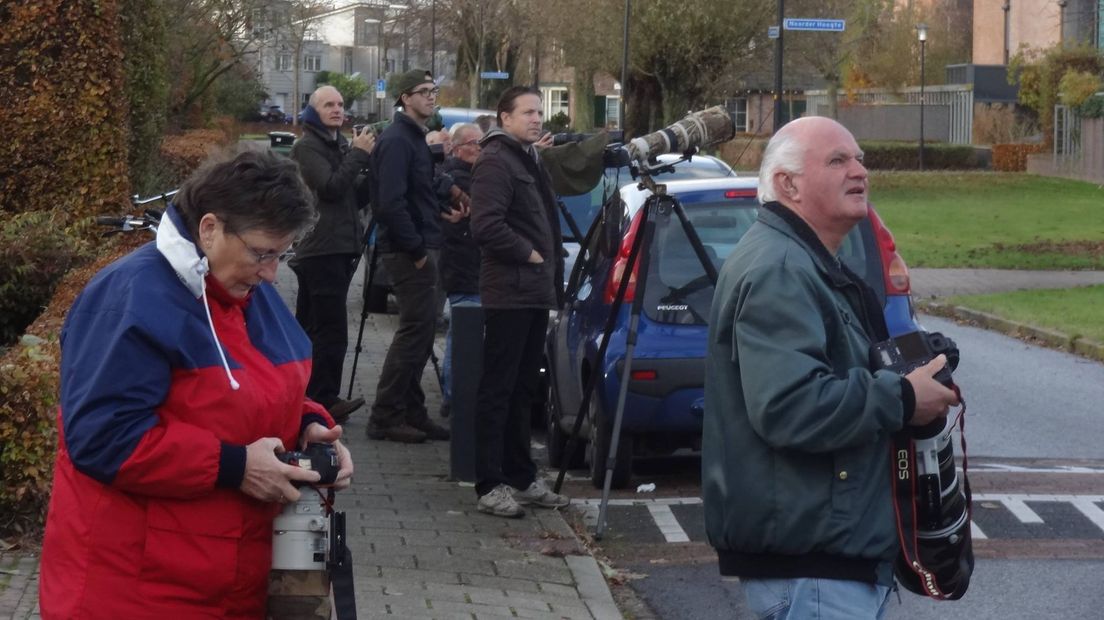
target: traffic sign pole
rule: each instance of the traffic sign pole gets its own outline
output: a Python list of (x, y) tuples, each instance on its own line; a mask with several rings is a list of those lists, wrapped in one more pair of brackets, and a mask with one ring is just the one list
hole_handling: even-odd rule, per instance
[[(783, 70), (783, 34), (784, 28), (780, 28), (775, 43), (775, 73), (774, 96), (773, 127), (775, 133), (782, 127), (782, 102)], [(778, 24), (784, 25), (785, 4), (784, 0), (778, 0)]]

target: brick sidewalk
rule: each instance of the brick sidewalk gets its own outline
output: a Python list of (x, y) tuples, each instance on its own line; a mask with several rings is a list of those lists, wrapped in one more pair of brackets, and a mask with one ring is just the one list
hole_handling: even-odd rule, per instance
[[(364, 434), (368, 406), (354, 413), (346, 428), (345, 441), (352, 453), (356, 469), (352, 487), (338, 494), (336, 508), (346, 513), (359, 620), (378, 618), (463, 618), (467, 620), (509, 618), (613, 620), (623, 618), (595, 560), (588, 555), (561, 514), (554, 510), (532, 510), (524, 519), (503, 519), (477, 513), (473, 486), (449, 481), (449, 442), (410, 445), (368, 440)], [(37, 619), (37, 556), (0, 555), (0, 618)], [(353, 393), (371, 403), (382, 362), (398, 321), (391, 315), (369, 315)], [(349, 296), (350, 343), (345, 375), (347, 384), (360, 319), (362, 278), (358, 272)], [(441, 394), (429, 366), (423, 380), (430, 412), (437, 413)], [(286, 302), (294, 299), (295, 275), (286, 267), (281, 269), (278, 287)]]

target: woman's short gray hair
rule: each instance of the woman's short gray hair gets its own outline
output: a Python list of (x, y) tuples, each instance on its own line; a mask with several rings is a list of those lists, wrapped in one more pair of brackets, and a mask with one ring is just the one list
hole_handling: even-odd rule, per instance
[(776, 201), (777, 197), (774, 181), (775, 175), (781, 171), (799, 175), (803, 170), (804, 151), (808, 147), (801, 138), (801, 132), (784, 127), (769, 140), (765, 150), (760, 170), (758, 185), (758, 198), (761, 203)]

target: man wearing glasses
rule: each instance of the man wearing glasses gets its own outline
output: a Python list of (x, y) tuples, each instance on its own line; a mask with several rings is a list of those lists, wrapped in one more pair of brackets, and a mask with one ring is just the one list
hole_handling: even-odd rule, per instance
[(392, 83), (396, 93), (394, 121), (381, 133), (373, 160), (378, 185), (374, 190), (373, 210), (378, 226), (377, 241), (384, 267), (391, 278), (399, 309), (399, 324), (383, 365), (366, 433), (369, 438), (410, 443), (449, 439), (449, 431), (429, 419), (420, 379), (431, 352), (436, 326), (439, 252), (441, 245), (438, 202), (434, 186), (434, 170), (431, 153), (426, 141), (426, 122), (433, 114), (438, 90), (431, 75), (421, 68), (400, 74)]
[(336, 421), (343, 424), (353, 412), (365, 404), (362, 398), (343, 400), (339, 396), (344, 361), (348, 342), (346, 298), (353, 273), (354, 261), (361, 251), (364, 230), (358, 211), (357, 184), (367, 182), (359, 173), (368, 167), (375, 142), (375, 136), (366, 129), (353, 135), (351, 143), (340, 132), (345, 116), (343, 97), (334, 87), (324, 86), (315, 90), (303, 112), (303, 135), (292, 147), (290, 157), (297, 162), (306, 185), (314, 192), (319, 219), (312, 231), (295, 247), (295, 257), (289, 262), (298, 279), (296, 318), (312, 341), (312, 370), (306, 393), (310, 398), (324, 406)]
[[(461, 302), (479, 303), (479, 285), (480, 253), (478, 244), (473, 239), (470, 226), (470, 210), (466, 205), (460, 204), (460, 219), (444, 218), (442, 225), (444, 239), (441, 254), (441, 280), (450, 308)], [(451, 156), (443, 163), (442, 170), (464, 194), (470, 196), (472, 179), (472, 169), (481, 152), (480, 141), (484, 134), (478, 125), (470, 123), (458, 123), (450, 129), (452, 148)], [(452, 396), (451, 369), (452, 326), (450, 322), (446, 339), (446, 349), (442, 369), (442, 379), (444, 395), (441, 411), (442, 415), (448, 415)]]

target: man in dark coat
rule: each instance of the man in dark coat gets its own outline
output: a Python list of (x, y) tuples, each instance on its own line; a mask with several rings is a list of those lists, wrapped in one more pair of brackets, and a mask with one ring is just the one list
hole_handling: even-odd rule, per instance
[(363, 399), (341, 400), (339, 394), (348, 337), (346, 299), (356, 258), (362, 250), (363, 225), (360, 220), (357, 185), (361, 171), (368, 167), (375, 140), (374, 135), (366, 130), (354, 136), (350, 144), (340, 132), (344, 117), (344, 107), (342, 95), (332, 86), (322, 86), (313, 93), (303, 113), (303, 135), (292, 147), (290, 157), (298, 162), (303, 179), (315, 194), (319, 220), (313, 230), (295, 248), (296, 253), (290, 264), (298, 279), (296, 318), (312, 341), (312, 371), (306, 395), (324, 406), (336, 420), (343, 423), (351, 413), (365, 404)]
[[(462, 217), (454, 222), (448, 217), (442, 222), (443, 244), (441, 255), (441, 280), (450, 308), (459, 303), (480, 303), (479, 286), (480, 250), (471, 233), (470, 210), (461, 206)], [(442, 165), (442, 172), (449, 177), (454, 185), (465, 194), (471, 195), (472, 169), (481, 152), (480, 141), (484, 134), (476, 124), (460, 123), (451, 128), (452, 154)], [(446, 348), (442, 368), (443, 392), (442, 415), (447, 415), (451, 403), (452, 387), (452, 327), (450, 323), (446, 337)]]
[(478, 511), (505, 517), (520, 517), (525, 513), (520, 504), (554, 507), (568, 504), (568, 498), (552, 492), (538, 476), (530, 451), (530, 404), (537, 389), (541, 356), (550, 310), (554, 309), (562, 292), (564, 261), (561, 235), (552, 184), (534, 145), (540, 138), (542, 107), (538, 90), (514, 86), (503, 93), (497, 108), (497, 125), (482, 141), (483, 150), (473, 169), (471, 228), (481, 250), (480, 292), (485, 318), (483, 374), (479, 384), (476, 412), (476, 486)]
[(439, 251), (441, 245), (440, 210), (434, 186), (434, 168), (426, 138), (426, 122), (433, 115), (437, 89), (430, 75), (423, 70), (413, 70), (396, 77), (397, 96), (393, 121), (382, 133), (373, 160), (378, 186), (373, 203), (374, 215), (379, 226), (378, 244), (384, 267), (390, 277), (399, 308), (399, 327), (390, 346), (380, 375), (367, 432), (369, 438), (415, 443), (428, 439), (447, 440), (450, 432), (428, 418), (421, 382), (422, 374), (431, 352), (436, 328)]

